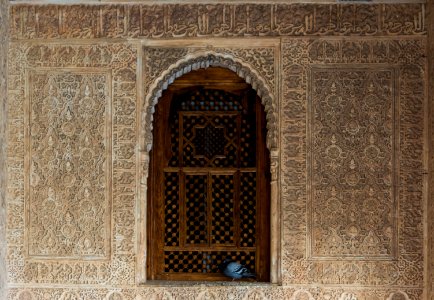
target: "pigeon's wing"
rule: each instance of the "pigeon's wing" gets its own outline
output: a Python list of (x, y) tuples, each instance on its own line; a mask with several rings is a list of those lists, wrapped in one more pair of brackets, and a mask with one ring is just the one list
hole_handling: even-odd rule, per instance
[(227, 269), (227, 275), (233, 278), (240, 278), (245, 277), (245, 274), (250, 274), (249, 270), (247, 268), (240, 264), (235, 262), (230, 262), (232, 263), (229, 263), (226, 269)]

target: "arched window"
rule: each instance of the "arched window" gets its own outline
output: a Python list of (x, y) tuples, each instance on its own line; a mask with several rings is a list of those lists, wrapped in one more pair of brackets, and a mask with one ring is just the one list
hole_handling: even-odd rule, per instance
[(148, 251), (147, 262), (148, 278), (152, 280), (228, 280), (220, 271), (219, 266), (223, 260), (229, 258), (244, 265), (257, 275), (256, 281), (270, 281), (270, 174), (269, 155), (265, 142), (266, 133), (265, 114), (259, 98), (251, 87), (230, 70), (222, 68), (208, 68), (191, 72), (179, 78), (165, 91), (158, 104), (154, 116), (154, 147), (150, 154), (151, 160), (148, 181)]

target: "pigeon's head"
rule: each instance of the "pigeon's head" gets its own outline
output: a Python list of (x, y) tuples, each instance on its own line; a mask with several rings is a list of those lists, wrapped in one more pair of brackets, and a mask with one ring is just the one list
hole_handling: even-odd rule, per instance
[(232, 260), (227, 258), (226, 259), (225, 258), (219, 266), (220, 270), (223, 271)]

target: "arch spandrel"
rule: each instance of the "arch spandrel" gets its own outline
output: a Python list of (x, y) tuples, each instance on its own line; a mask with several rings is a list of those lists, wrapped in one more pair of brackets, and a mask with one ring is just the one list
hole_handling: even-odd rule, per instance
[(269, 85), (259, 74), (257, 70), (247, 63), (239, 59), (229, 55), (209, 51), (204, 52), (197, 52), (187, 55), (173, 64), (167, 69), (162, 71), (158, 77), (149, 85), (148, 92), (146, 96), (142, 113), (142, 129), (144, 132), (144, 140), (142, 147), (142, 152), (149, 152), (152, 148), (152, 124), (155, 107), (164, 90), (177, 78), (194, 70), (211, 67), (221, 67), (226, 68), (234, 72), (252, 86), (257, 93), (261, 100), (266, 112), (267, 124), (267, 146), (270, 151), (275, 151), (278, 143), (277, 124), (278, 120), (277, 113), (276, 97)]

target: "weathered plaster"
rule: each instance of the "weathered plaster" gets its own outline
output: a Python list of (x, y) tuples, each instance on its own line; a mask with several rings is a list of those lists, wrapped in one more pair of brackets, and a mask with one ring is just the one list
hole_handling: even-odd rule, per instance
[[(427, 299), (434, 300), (434, 79), (434, 56), (430, 54), (428, 57), (428, 96), (429, 94), (427, 111), (428, 117), (428, 127), (429, 129), (427, 137), (427, 146), (429, 150), (428, 157), (428, 182), (427, 211), (427, 228), (426, 243), (427, 247), (426, 266), (426, 271), (427, 277), (425, 282), (427, 293), (426, 295)], [(428, 23), (428, 53), (433, 53), (434, 49), (434, 1), (428, 1)]]
[(7, 175), (6, 170), (7, 142), (6, 138), (7, 110), (7, 64), (8, 42), (8, 8), (9, 4), (7, 0), (1, 0), (0, 3), (0, 299), (6, 298), (7, 288), (6, 251), (7, 253), (6, 238), (6, 223), (7, 219), (6, 212), (6, 180)]

